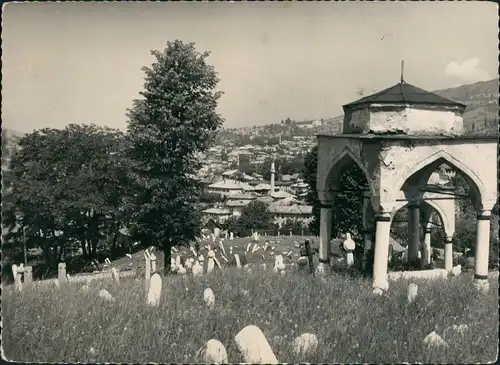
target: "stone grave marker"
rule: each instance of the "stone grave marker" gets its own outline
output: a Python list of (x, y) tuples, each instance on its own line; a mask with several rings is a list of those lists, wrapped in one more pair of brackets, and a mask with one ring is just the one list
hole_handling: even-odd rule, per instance
[(114, 302), (115, 300), (111, 294), (105, 289), (101, 289), (99, 292), (99, 297), (105, 300), (106, 301)]
[(265, 336), (261, 330), (256, 325), (249, 325), (242, 329), (234, 338), (238, 349), (243, 356), (244, 362), (254, 364), (277, 364), (278, 361)]
[(120, 282), (119, 273), (117, 269), (113, 267), (112, 270), (112, 277), (114, 281), (114, 282), (118, 284)]
[(215, 301), (215, 296), (212, 290), (213, 289), (207, 288), (204, 291), (203, 295), (203, 299), (206, 304), (208, 308), (212, 309), (214, 307)]
[(199, 276), (203, 274), (203, 267), (197, 259), (192, 267), (192, 272), (193, 276)]
[(214, 269), (215, 265), (214, 259), (215, 257), (215, 253), (213, 250), (209, 250), (207, 254), (208, 258), (207, 263), (207, 273), (211, 273)]
[(28, 286), (32, 284), (33, 282), (32, 270), (32, 266), (27, 266), (25, 267), (24, 278), (24, 284)]
[(60, 285), (66, 284), (68, 282), (66, 272), (66, 263), (59, 263), (58, 266), (58, 281)]
[(161, 294), (162, 290), (162, 280), (159, 274), (155, 273), (151, 278), (150, 283), (150, 285), (147, 297), (147, 303), (149, 306), (158, 307), (160, 303)]
[(408, 285), (407, 299), (408, 303), (410, 303), (414, 301), (418, 294), (418, 287), (416, 284), (412, 283)]
[(241, 264), (240, 259), (238, 254), (234, 254), (234, 256), (236, 263), (237, 268), (241, 268)]
[(13, 273), (15, 290), (19, 292), (21, 292), (23, 288), (22, 279), (22, 272), (24, 272), (24, 266), (23, 268), (20, 264), (19, 268), (16, 264), (12, 265), (12, 271)]
[(354, 257), (353, 253), (355, 249), (355, 244), (354, 240), (352, 240), (350, 232), (346, 234), (346, 239), (343, 243), (343, 247), (346, 252), (346, 258), (348, 267), (352, 266), (354, 263)]
[(203, 347), (198, 351), (197, 356), (197, 360), (203, 363), (208, 364), (228, 364), (228, 358), (226, 349), (223, 344), (219, 341), (215, 339), (210, 339), (212, 340), (207, 341)]
[(308, 333), (304, 333), (297, 337), (294, 341), (293, 352), (298, 355), (303, 355), (311, 353), (316, 351), (318, 344), (318, 340), (315, 334)]

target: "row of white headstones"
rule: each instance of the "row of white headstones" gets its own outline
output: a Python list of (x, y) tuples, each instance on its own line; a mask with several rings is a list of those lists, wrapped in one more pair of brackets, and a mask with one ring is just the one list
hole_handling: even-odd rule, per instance
[[(186, 275), (190, 270), (194, 276), (198, 276), (204, 274), (204, 265), (205, 257), (197, 253), (194, 247), (190, 246), (190, 250), (194, 257), (188, 258), (183, 266), (179, 253), (175, 258), (171, 257), (171, 271), (181, 275)], [(206, 273), (211, 273), (216, 267), (222, 270), (222, 265), (216, 257), (215, 252), (210, 245), (206, 245), (208, 261), (206, 269)], [(256, 242), (251, 250), (252, 243), (247, 243), (246, 252), (254, 254), (261, 249), (265, 252), (269, 247), (271, 250), (271, 255), (274, 255), (275, 246), (271, 246), (267, 240), (262, 248)], [(146, 260), (146, 279), (150, 274), (149, 267), (156, 266), (156, 264), (149, 264), (157, 260), (151, 250), (146, 250), (144, 255)], [(275, 260), (274, 271), (285, 274), (285, 267), (283, 255), (276, 255)], [(246, 265), (242, 266), (240, 258), (238, 254), (233, 252), (233, 246), (229, 247), (229, 256), (233, 255), (237, 268), (242, 268), (251, 269)], [(227, 263), (229, 263), (228, 255), (224, 246), (223, 239), (220, 239), (218, 243), (221, 258)], [(178, 251), (173, 247), (171, 251), (171, 256), (175, 255)], [(291, 256), (293, 251), (290, 251), (285, 254)]]
[[(220, 236), (215, 234), (216, 233), (212, 233), (212, 234), (207, 236), (207, 235), (202, 234), (202, 238), (205, 240), (209, 239), (210, 235), (214, 243), (218, 238), (219, 240)], [(225, 231), (225, 235), (224, 237), (225, 239), (234, 240), (235, 237), (233, 232), (231, 232)], [(259, 240), (261, 235), (256, 231), (254, 232), (253, 232), (251, 236), (254, 241), (258, 241)], [(289, 236), (293, 236), (292, 232), (290, 230)], [(277, 236), (281, 235), (279, 231), (278, 230)], [(264, 233), (264, 236), (267, 237), (267, 233)]]

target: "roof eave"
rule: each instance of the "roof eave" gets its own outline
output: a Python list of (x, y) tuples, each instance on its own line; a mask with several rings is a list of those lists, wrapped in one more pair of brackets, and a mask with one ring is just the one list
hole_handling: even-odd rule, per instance
[(343, 106), (344, 113), (352, 111), (373, 105), (382, 106), (421, 106), (425, 105), (430, 106), (444, 107), (453, 108), (457, 108), (461, 110), (461, 111), (465, 111), (467, 106), (463, 104), (454, 102), (450, 102), (449, 104), (442, 103), (424, 102), (380, 102), (366, 101), (368, 102), (356, 103), (352, 103), (344, 105)]

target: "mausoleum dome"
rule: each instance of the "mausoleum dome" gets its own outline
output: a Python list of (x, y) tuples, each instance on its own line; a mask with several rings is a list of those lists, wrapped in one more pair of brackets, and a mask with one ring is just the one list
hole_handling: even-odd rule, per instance
[(421, 89), (402, 81), (396, 85), (343, 106), (344, 112), (343, 134), (400, 134), (425, 136), (438, 135), (461, 135), (463, 131), (463, 116), (466, 106), (435, 94)]

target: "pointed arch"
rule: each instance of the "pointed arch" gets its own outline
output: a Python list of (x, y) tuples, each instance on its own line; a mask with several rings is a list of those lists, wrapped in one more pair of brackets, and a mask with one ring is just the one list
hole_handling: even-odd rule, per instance
[[(430, 199), (422, 200), (421, 201), (422, 204), (426, 204), (432, 208), (437, 213), (442, 224), (444, 232), (449, 235), (453, 235), (455, 230), (455, 223), (454, 218), (452, 224), (451, 218), (443, 207)], [(397, 212), (409, 203), (406, 201), (401, 201), (396, 204), (393, 211), (391, 215), (391, 222)], [(455, 211), (452, 212), (455, 214)]]
[(413, 166), (408, 172), (401, 175), (396, 184), (395, 183), (396, 190), (401, 190), (408, 179), (409, 179), (420, 171), (424, 169), (428, 166), (441, 160), (446, 163), (452, 166), (463, 174), (463, 176), (466, 180), (470, 188), (474, 190), (475, 193), (479, 195), (477, 197), (480, 202), (486, 194), (484, 184), (477, 174), (470, 168), (445, 151), (441, 150), (428, 156)]
[(366, 167), (362, 164), (360, 160), (356, 155), (350, 148), (346, 146), (342, 150), (342, 151), (335, 156), (328, 164), (328, 166), (321, 182), (318, 186), (318, 191), (322, 190), (326, 190), (330, 185), (331, 181), (340, 173), (343, 168), (351, 163), (353, 163), (358, 166), (363, 173), (367, 181), (371, 196), (374, 195), (374, 190), (370, 175)]

